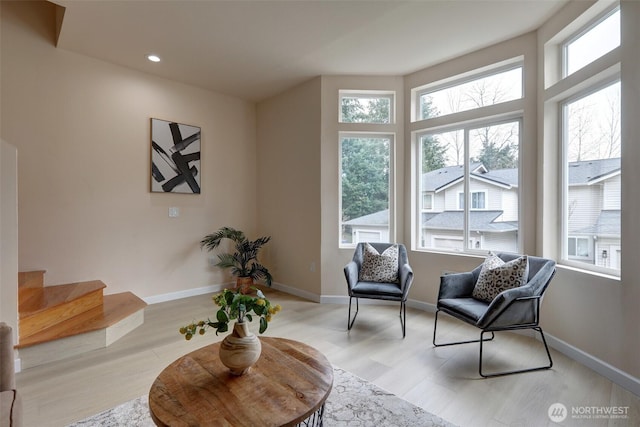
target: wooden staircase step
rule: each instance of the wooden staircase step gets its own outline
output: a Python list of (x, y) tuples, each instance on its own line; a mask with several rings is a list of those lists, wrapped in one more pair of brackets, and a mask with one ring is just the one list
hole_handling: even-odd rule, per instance
[(142, 300), (129, 291), (124, 293), (105, 295), (102, 304), (57, 323), (52, 326), (42, 330), (29, 336), (24, 336), (20, 334), (19, 342), (16, 348), (24, 348), (64, 338), (83, 334), (95, 331), (106, 329), (116, 324), (131, 315), (144, 309), (147, 304)]
[(103, 290), (106, 286), (102, 281), (97, 280), (54, 286), (50, 286), (25, 290), (19, 297), (19, 340), (27, 338), (92, 309), (101, 308), (103, 303)]
[(19, 272), (18, 275), (18, 285), (19, 289), (26, 288), (42, 288), (44, 285), (44, 278), (45, 270), (37, 270), (33, 271)]

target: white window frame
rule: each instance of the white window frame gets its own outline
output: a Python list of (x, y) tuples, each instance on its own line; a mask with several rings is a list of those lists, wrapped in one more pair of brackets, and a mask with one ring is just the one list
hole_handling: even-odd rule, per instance
[[(359, 125), (367, 126), (370, 125), (388, 125), (396, 123), (395, 92), (391, 91), (363, 90), (339, 90), (338, 105), (338, 123), (342, 124)], [(390, 104), (389, 111), (389, 123), (365, 122), (347, 122), (343, 121), (342, 106), (342, 102), (343, 98), (377, 99), (388, 99)]]
[(338, 225), (337, 229), (338, 235), (338, 248), (355, 248), (358, 242), (347, 243), (343, 243), (342, 238), (342, 229), (343, 225), (342, 218), (342, 141), (346, 138), (386, 138), (390, 139), (389, 154), (389, 192), (388, 196), (389, 200), (389, 216), (388, 233), (390, 242), (395, 242), (395, 212), (394, 208), (395, 204), (395, 158), (396, 134), (393, 132), (356, 132), (340, 131), (338, 134), (338, 166), (339, 170), (338, 179)]
[[(412, 89), (412, 101), (413, 107), (411, 113), (411, 121), (414, 122), (433, 119), (434, 118), (421, 118), (421, 100), (422, 96), (442, 90), (458, 86), (518, 68), (522, 69), (522, 92), (521, 97), (515, 100), (505, 101), (471, 110), (462, 110), (465, 112), (487, 108), (513, 101), (521, 100), (525, 97), (524, 70), (524, 59), (521, 55), (507, 60), (461, 74), (429, 84)], [(457, 114), (458, 113), (451, 113), (434, 117), (439, 118)]]
[(581, 260), (596, 259), (595, 255), (588, 257), (569, 256), (568, 252), (569, 238), (574, 236), (569, 233), (568, 222), (569, 203), (568, 196), (569, 183), (568, 180), (568, 148), (567, 143), (568, 135), (568, 129), (566, 129), (567, 118), (567, 107), (570, 103), (594, 93), (620, 81), (620, 74), (617, 73), (612, 76), (606, 75), (587, 87), (574, 93), (570, 96), (559, 102), (559, 112), (560, 116), (559, 120), (560, 132), (559, 148), (561, 161), (559, 165), (561, 180), (560, 200), (561, 236), (558, 243), (561, 263), (585, 271), (591, 271), (620, 277), (620, 270), (598, 266), (597, 264), (586, 263)]
[[(561, 73), (562, 78), (568, 77), (569, 56), (568, 51), (570, 45), (592, 30), (612, 15), (618, 11), (620, 11), (620, 4), (615, 3), (579, 29), (579, 30), (570, 35), (565, 41), (561, 43), (561, 51), (562, 59), (561, 64), (562, 68)], [(611, 51), (605, 53), (601, 56), (595, 59), (585, 66), (596, 61), (601, 57), (610, 52)], [(573, 74), (584, 67), (574, 70)]]
[[(461, 211), (459, 204), (459, 193), (469, 193), (471, 176), (469, 157), (470, 131), (477, 128), (500, 125), (506, 123), (519, 122), (518, 164), (519, 182), (521, 182), (523, 145), (522, 140), (524, 118), (521, 111), (503, 114), (500, 118), (490, 117), (462, 123), (454, 123), (448, 126), (431, 129), (423, 129), (413, 132), (414, 159), (415, 179), (420, 182), (421, 162), (422, 164), (420, 142), (421, 138), (428, 134), (443, 133), (450, 131), (463, 131), (464, 147), (465, 169), (463, 181), (464, 190), (456, 193), (456, 209)], [(425, 247), (422, 237), (423, 230), (420, 215), (414, 215), (412, 247), (415, 251), (434, 252), (450, 252), (445, 250), (431, 247)], [(463, 242), (463, 253), (480, 254), (487, 254), (491, 249), (481, 249), (471, 248), (469, 244), (469, 213), (473, 210), (488, 210), (489, 203), (488, 194), (485, 194), (485, 209), (470, 209), (465, 211), (462, 242)], [(518, 222), (517, 243), (518, 251), (522, 251), (523, 244), (522, 237), (522, 192), (518, 189)], [(420, 185), (415, 185), (414, 198), (422, 197)], [(479, 190), (474, 192), (486, 192), (488, 190)]]
[[(594, 92), (615, 81), (620, 81), (622, 46), (615, 48), (592, 61), (570, 75), (566, 75), (566, 55), (564, 51), (566, 45), (591, 29), (618, 7), (619, 1), (599, 0), (574, 19), (544, 41), (544, 81), (543, 110), (544, 160), (555, 165), (555, 169), (542, 176), (544, 187), (548, 188), (549, 196), (545, 196), (547, 202), (557, 207), (544, 213), (543, 221), (544, 251), (543, 255), (555, 259), (559, 266), (568, 266), (586, 274), (598, 274), (614, 279), (620, 279), (620, 270), (606, 268), (569, 258), (567, 249), (569, 233), (567, 220), (568, 212), (568, 162), (565, 131), (565, 104)], [(621, 111), (621, 121), (626, 112)]]

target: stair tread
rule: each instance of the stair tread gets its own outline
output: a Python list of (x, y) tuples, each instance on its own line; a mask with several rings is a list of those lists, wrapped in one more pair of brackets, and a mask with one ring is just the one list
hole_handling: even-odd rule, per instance
[(113, 325), (144, 308), (147, 304), (137, 296), (130, 292), (122, 292), (124, 293), (104, 295), (104, 305), (90, 310), (55, 325), (42, 331), (25, 338), (19, 338), (19, 342), (16, 348), (22, 348), (71, 336), (99, 330), (107, 328)]
[(19, 317), (22, 319), (56, 306), (67, 303), (80, 298), (88, 294), (105, 288), (106, 286), (102, 281), (98, 280), (87, 281), (39, 288), (22, 288), (19, 293)]
[(24, 271), (18, 273), (18, 289), (29, 288), (35, 288), (42, 287), (44, 281), (43, 277), (47, 270), (36, 270), (32, 271)]

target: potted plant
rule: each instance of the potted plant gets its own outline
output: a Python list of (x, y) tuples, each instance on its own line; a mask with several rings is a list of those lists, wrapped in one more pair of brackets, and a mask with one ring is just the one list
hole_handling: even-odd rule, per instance
[(209, 319), (195, 322), (180, 328), (180, 333), (185, 335), (185, 339), (190, 340), (194, 335), (198, 334), (203, 335), (208, 327), (214, 328), (217, 335), (222, 332), (228, 332), (228, 321), (236, 319), (238, 323), (245, 323), (245, 320), (253, 321), (254, 315), (258, 317), (260, 322), (259, 334), (265, 333), (272, 316), (281, 310), (281, 305), (277, 305), (273, 306), (260, 289), (252, 287), (252, 291), (255, 291), (255, 295), (243, 293), (238, 290), (225, 289), (221, 292), (213, 296), (213, 300), (219, 308), (216, 314), (216, 322)]
[(218, 254), (218, 262), (214, 265), (221, 268), (231, 268), (231, 274), (237, 277), (236, 287), (244, 291), (248, 291), (256, 280), (262, 280), (269, 286), (271, 286), (272, 280), (272, 276), (266, 267), (259, 263), (258, 258), (258, 251), (270, 240), (271, 236), (261, 237), (252, 241), (248, 239), (242, 231), (229, 227), (222, 227), (214, 233), (204, 237), (200, 243), (202, 248), (206, 248), (209, 251), (216, 249), (224, 239), (228, 239), (234, 242), (235, 246), (235, 252)]
[(221, 332), (228, 332), (228, 324), (230, 320), (236, 319), (232, 333), (224, 338), (220, 345), (219, 356), (222, 363), (235, 375), (243, 375), (258, 359), (261, 352), (261, 344), (259, 339), (249, 331), (247, 321), (251, 322), (255, 314), (260, 320), (259, 334), (265, 333), (272, 316), (281, 310), (280, 304), (273, 306), (260, 289), (253, 287), (255, 295), (244, 293), (238, 289), (234, 290), (226, 289), (212, 298), (219, 307), (215, 321), (209, 319), (197, 321), (180, 328), (180, 333), (184, 335), (186, 340), (190, 340), (196, 334), (203, 335), (208, 328), (214, 328), (217, 334)]

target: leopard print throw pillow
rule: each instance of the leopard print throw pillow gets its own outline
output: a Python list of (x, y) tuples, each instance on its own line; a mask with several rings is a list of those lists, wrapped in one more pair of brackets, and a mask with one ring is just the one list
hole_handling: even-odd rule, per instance
[(368, 242), (364, 246), (363, 259), (359, 280), (364, 281), (393, 283), (398, 281), (398, 245), (393, 245), (388, 248), (381, 254), (372, 246)]
[(528, 259), (526, 255), (508, 262), (502, 261), (499, 257), (491, 252), (484, 262), (472, 294), (473, 298), (489, 302), (493, 301), (497, 295), (505, 290), (521, 286), (527, 283), (528, 275)]

